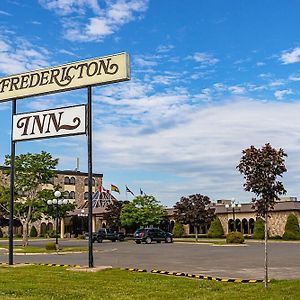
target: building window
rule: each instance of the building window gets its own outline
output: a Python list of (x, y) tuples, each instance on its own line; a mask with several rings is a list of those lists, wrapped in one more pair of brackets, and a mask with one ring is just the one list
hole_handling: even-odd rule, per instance
[(70, 185), (70, 181), (69, 177), (65, 177), (64, 180), (64, 184), (68, 185), (69, 183)]
[(75, 177), (71, 177), (70, 179), (70, 183), (71, 185), (75, 185), (76, 179), (75, 181)]
[(70, 199), (70, 195), (68, 191), (65, 191), (64, 194), (64, 198), (69, 199)]
[(85, 192), (84, 195), (84, 199), (87, 200), (88, 198), (88, 192)]
[(71, 191), (69, 195), (70, 199), (75, 199), (75, 192), (73, 191)]
[[(88, 184), (88, 178), (85, 178), (84, 181), (85, 186), (89, 185)], [(95, 186), (95, 180), (93, 177), (92, 182), (92, 186)]]

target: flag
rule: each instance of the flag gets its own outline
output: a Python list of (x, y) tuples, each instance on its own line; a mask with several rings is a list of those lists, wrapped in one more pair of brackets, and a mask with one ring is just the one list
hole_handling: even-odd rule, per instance
[(140, 187), (140, 195), (143, 195), (144, 193), (141, 189)]
[(99, 187), (99, 192), (104, 193), (109, 193), (109, 190), (105, 189), (102, 185)]
[(134, 197), (134, 194), (127, 186), (126, 184), (126, 194), (127, 192), (132, 194)]
[(111, 184), (111, 190), (112, 192), (116, 192), (120, 194), (120, 192), (119, 188), (115, 185)]

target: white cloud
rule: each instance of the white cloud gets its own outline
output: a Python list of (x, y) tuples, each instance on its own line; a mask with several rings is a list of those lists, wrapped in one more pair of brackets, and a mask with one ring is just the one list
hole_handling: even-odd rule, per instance
[(212, 55), (208, 53), (201, 52), (197, 52), (193, 55), (188, 57), (188, 59), (192, 59), (196, 61), (197, 62), (201, 63), (203, 65), (215, 65), (219, 60)]
[(290, 89), (287, 89), (283, 90), (278, 90), (274, 92), (274, 95), (277, 100), (282, 100), (286, 94), (287, 95), (293, 94), (292, 90)]
[(275, 80), (269, 83), (269, 86), (272, 87), (280, 86), (285, 84), (284, 80), (278, 79), (279, 80)]
[(14, 36), (13, 38), (6, 36), (0, 36), (0, 72), (4, 74), (10, 74), (22, 72), (28, 70), (36, 69), (47, 66), (49, 64), (47, 59), (49, 54), (47, 50), (41, 47), (38, 47), (25, 40)]
[(0, 11), (0, 15), (11, 16), (13, 15), (5, 11), (1, 10)]
[[(155, 173), (174, 174), (178, 175), (177, 190), (192, 192), (202, 191), (214, 197), (221, 196), (230, 196), (230, 189), (242, 193), (242, 178), (235, 169), (243, 149), (251, 145), (260, 146), (269, 141), (274, 147), (283, 147), (289, 154), (300, 152), (300, 143), (296, 133), (300, 130), (297, 121), (300, 104), (272, 103), (261, 103), (251, 100), (238, 99), (232, 102), (202, 106), (193, 106), (187, 105), (188, 97), (166, 96), (165, 97), (155, 96), (134, 101), (123, 102), (124, 106), (119, 108), (115, 106), (116, 119), (120, 117), (125, 113), (136, 121), (126, 126), (119, 124), (104, 121), (95, 133), (94, 138), (97, 156), (96, 160), (102, 165), (114, 168), (150, 171)], [(291, 167), (291, 174), (300, 168), (300, 160)], [(163, 193), (162, 189), (153, 193)]]
[[(107, 36), (116, 32), (124, 25), (140, 17), (148, 8), (148, 0), (117, 0), (113, 1), (107, 0), (100, 2), (96, 0), (39, 0), (40, 4), (45, 8), (53, 11), (62, 17), (62, 22), (64, 30), (64, 36), (71, 41), (100, 41)], [(88, 10), (92, 10), (93, 16), (88, 18), (86, 17)]]
[(157, 47), (157, 52), (160, 53), (165, 53), (170, 51), (175, 47), (172, 45), (161, 45)]
[(298, 75), (291, 75), (290, 77), (289, 75), (289, 80), (294, 81), (300, 81), (300, 76)]
[(280, 60), (281, 60), (283, 64), (290, 64), (295, 63), (300, 61), (300, 47), (297, 47), (290, 51), (284, 51), (281, 55)]
[(244, 87), (240, 86), (232, 86), (228, 87), (228, 89), (231, 93), (236, 94), (243, 94), (247, 91), (246, 90)]

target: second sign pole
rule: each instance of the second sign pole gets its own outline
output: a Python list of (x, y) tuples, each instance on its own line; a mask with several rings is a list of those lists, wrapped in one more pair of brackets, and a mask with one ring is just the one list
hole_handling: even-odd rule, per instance
[(92, 174), (93, 176), (92, 169), (92, 87), (88, 85), (88, 101), (87, 110), (88, 138), (88, 218), (89, 240), (89, 268), (93, 268), (94, 266), (93, 255), (93, 219), (92, 190)]

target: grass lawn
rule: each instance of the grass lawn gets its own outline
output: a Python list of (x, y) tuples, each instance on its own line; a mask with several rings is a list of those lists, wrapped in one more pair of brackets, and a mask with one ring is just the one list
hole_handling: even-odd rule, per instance
[(140, 273), (114, 269), (102, 271), (95, 273), (78, 272), (68, 271), (62, 267), (27, 266), (25, 267), (0, 267), (0, 300), (13, 299), (107, 299), (189, 299), (256, 299), (300, 299), (300, 281), (274, 281), (270, 283), (270, 287), (267, 291), (262, 284), (249, 284), (227, 283), (198, 280), (180, 277), (160, 275), (145, 273)]

